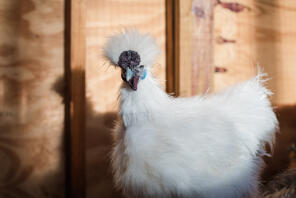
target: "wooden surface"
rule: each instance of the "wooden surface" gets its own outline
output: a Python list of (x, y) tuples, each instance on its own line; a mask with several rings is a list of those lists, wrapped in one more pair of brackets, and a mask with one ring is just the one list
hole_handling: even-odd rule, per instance
[(213, 78), (213, 46), (212, 42), (213, 32), (213, 10), (215, 1), (210, 0), (189, 0), (187, 1), (180, 1), (180, 5), (179, 9), (180, 15), (180, 37), (179, 41), (180, 49), (179, 47), (180, 54), (179, 63), (180, 65), (178, 73), (180, 80), (178, 80), (180, 96), (188, 96), (205, 93), (212, 84)]
[(271, 99), (273, 104), (279, 105), (296, 104), (296, 89), (294, 78), (296, 67), (294, 66), (296, 49), (295, 47), (296, 21), (295, 1), (291, 0), (278, 1), (264, 0), (246, 0), (200, 1), (181, 1), (180, 6), (180, 65), (179, 70), (180, 82), (180, 96), (190, 96), (199, 93), (204, 93), (209, 87), (211, 91), (220, 91), (231, 85), (248, 79), (257, 74), (257, 63), (269, 74), (272, 79), (268, 82), (268, 87), (275, 93)]
[(119, 197), (120, 193), (113, 188), (112, 176), (109, 164), (110, 160), (109, 154), (111, 149), (112, 143), (111, 135), (118, 109), (118, 93), (120, 85), (122, 82), (120, 75), (120, 69), (110, 65), (103, 57), (103, 47), (108, 37), (121, 31), (125, 28), (137, 28), (141, 32), (146, 33), (150, 33), (155, 39), (160, 48), (160, 54), (154, 67), (155, 71), (153, 72), (160, 80), (165, 90), (165, 77), (165, 47), (165, 0), (112, 0), (87, 0), (87, 28), (86, 30), (87, 38), (86, 90), (87, 98), (86, 133), (87, 137), (86, 142), (87, 172), (87, 198), (98, 197), (106, 198), (115, 197)]
[(66, 45), (66, 62), (65, 68), (67, 72), (66, 75), (66, 83), (69, 83), (67, 91), (69, 96), (65, 98), (70, 101), (66, 101), (66, 123), (66, 134), (68, 150), (67, 151), (67, 164), (66, 168), (67, 174), (67, 198), (83, 198), (86, 196), (85, 187), (85, 122), (85, 74), (86, 56), (85, 11), (85, 0), (70, 0), (66, 6), (68, 16), (65, 21), (67, 30), (65, 35), (67, 40)]
[(272, 102), (277, 105), (296, 104), (296, 91), (295, 80), (296, 68), (295, 64), (296, 60), (296, 7), (296, 1), (292, 0), (278, 1), (271, 2), (266, 0), (265, 1), (255, 2), (255, 6), (261, 10), (261, 14), (255, 19), (256, 27), (255, 41), (256, 43), (256, 59), (265, 69), (267, 73), (269, 73), (272, 79), (270, 83), (272, 91), (276, 94), (272, 97)]
[[(222, 68), (227, 72), (216, 72), (214, 78), (214, 90), (219, 91), (224, 90), (226, 87), (247, 79), (256, 74), (257, 61), (254, 56), (256, 52), (256, 44), (254, 40), (255, 26), (251, 25), (251, 21), (258, 17), (256, 13), (251, 13), (253, 0), (248, 1), (244, 0), (245, 1), (234, 1), (243, 7), (247, 8), (237, 11), (233, 11), (225, 6), (218, 4), (215, 6), (214, 35), (214, 63), (215, 67)], [(223, 3), (230, 3), (226, 1), (223, 1)], [(256, 12), (259, 10), (254, 10), (252, 11)]]
[(274, 93), (271, 99), (274, 104), (279, 105), (296, 104), (296, 96), (295, 75), (296, 69), (295, 65), (296, 57), (296, 49), (295, 45), (296, 41), (296, 2), (293, 0), (275, 1), (265, 0), (236, 0), (237, 5), (235, 9), (231, 9), (231, 4), (227, 1), (223, 1), (216, 5), (215, 10), (215, 33), (215, 43), (214, 64), (216, 67), (225, 68), (228, 72), (216, 73), (214, 79), (214, 86), (215, 91), (219, 91), (230, 85), (240, 81), (245, 80), (256, 74), (257, 62), (272, 79), (268, 82), (268, 86)]
[(167, 79), (166, 90), (169, 94), (176, 96), (180, 96), (180, 30), (180, 1), (178, 0), (166, 0), (166, 8), (165, 6), (166, 14), (166, 22), (165, 20), (166, 26), (166, 66), (167, 64), (166, 71), (166, 75)]
[(0, 0), (0, 198), (63, 198), (65, 189), (63, 136), (64, 112), (63, 95), (58, 91), (62, 84), (64, 72), (64, 40), (63, 36), (64, 28), (64, 1), (58, 0), (45, 1), (35, 0), (27, 0), (23, 1), (15, 0)]
[(194, 34), (194, 15), (192, 11), (192, 0), (188, 0), (190, 1), (181, 1), (180, 4), (180, 38), (180, 73), (179, 71), (180, 78), (179, 76), (180, 81), (178, 83), (180, 87), (180, 96), (191, 96), (192, 94), (192, 66), (193, 48), (194, 38), (193, 40)]
[(214, 8), (215, 0), (194, 0), (192, 3), (192, 9), (194, 21), (193, 44), (193, 48), (191, 60), (192, 62), (192, 71), (191, 78), (192, 95), (201, 94), (206, 93), (212, 84), (213, 76), (213, 40), (213, 26), (214, 12), (213, 14)]

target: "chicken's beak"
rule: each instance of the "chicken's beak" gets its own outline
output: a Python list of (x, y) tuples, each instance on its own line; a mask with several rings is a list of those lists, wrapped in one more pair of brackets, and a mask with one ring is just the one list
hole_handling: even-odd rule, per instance
[(121, 74), (122, 80), (123, 80), (128, 83), (128, 84), (131, 88), (132, 90), (136, 91), (137, 89), (138, 84), (140, 77), (139, 75), (138, 77), (138, 75), (131, 72), (130, 74), (131, 69), (130, 71), (129, 67), (127, 70), (123, 69), (122, 70), (122, 76)]
[(137, 86), (139, 81), (139, 76), (133, 76), (128, 82), (129, 86), (135, 91), (137, 90)]

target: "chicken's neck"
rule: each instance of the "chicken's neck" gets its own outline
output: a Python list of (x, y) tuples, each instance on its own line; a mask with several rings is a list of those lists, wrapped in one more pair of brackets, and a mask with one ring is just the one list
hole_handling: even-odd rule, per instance
[(152, 115), (158, 112), (163, 108), (164, 104), (167, 104), (170, 100), (169, 96), (163, 91), (160, 85), (154, 77), (150, 74), (148, 74), (147, 77), (139, 82), (138, 87), (136, 91), (132, 90), (125, 82), (120, 91), (120, 114), (125, 126), (128, 126), (132, 124), (140, 124), (149, 120)]

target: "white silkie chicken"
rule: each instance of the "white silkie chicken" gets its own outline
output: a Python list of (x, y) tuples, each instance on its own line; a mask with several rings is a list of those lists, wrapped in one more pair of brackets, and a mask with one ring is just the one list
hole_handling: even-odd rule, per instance
[(264, 151), (264, 142), (271, 143), (277, 126), (277, 120), (267, 96), (271, 93), (263, 85), (262, 74), (247, 81), (229, 88), (223, 93), (200, 96), (189, 98), (174, 98), (164, 92), (157, 81), (150, 72), (158, 52), (158, 48), (154, 41), (147, 35), (143, 35), (135, 31), (125, 31), (124, 33), (111, 37), (105, 48), (105, 55), (114, 65), (119, 66), (122, 70), (123, 85), (120, 91), (120, 112), (121, 120), (115, 131), (115, 145), (112, 155), (112, 163), (117, 186), (122, 189), (125, 194), (131, 197), (144, 197), (167, 198), (174, 197), (197, 198), (219, 198), (250, 197), (255, 196), (258, 190), (258, 176), (262, 161), (260, 156)]

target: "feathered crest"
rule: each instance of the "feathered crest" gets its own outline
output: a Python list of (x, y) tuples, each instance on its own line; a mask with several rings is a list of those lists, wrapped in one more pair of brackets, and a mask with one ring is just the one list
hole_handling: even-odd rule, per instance
[(118, 65), (119, 58), (120, 54), (124, 51), (131, 50), (135, 51), (139, 54), (141, 59), (141, 63), (140, 64), (145, 66), (145, 67), (153, 65), (157, 56), (159, 51), (158, 47), (153, 39), (147, 34), (142, 34), (140, 33), (136, 30), (130, 30), (128, 29), (124, 31), (125, 32), (110, 37), (105, 47), (104, 46), (105, 57), (113, 63), (113, 64)]

